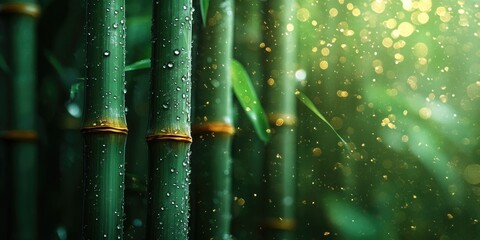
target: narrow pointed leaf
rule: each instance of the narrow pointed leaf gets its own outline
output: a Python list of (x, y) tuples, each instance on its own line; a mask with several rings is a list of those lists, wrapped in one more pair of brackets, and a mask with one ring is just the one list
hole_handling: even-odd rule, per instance
[(208, 12), (209, 0), (200, 0), (200, 9), (201, 13), (202, 21), (204, 28), (206, 25), (207, 14)]
[(303, 93), (299, 91), (296, 91), (295, 94), (300, 101), (309, 109), (316, 115), (325, 123), (329, 126), (340, 140), (348, 151), (350, 154), (351, 150), (349, 146), (346, 141), (342, 138), (334, 128), (328, 121), (319, 111), (315, 106), (313, 102)]
[(139, 70), (143, 69), (150, 68), (151, 64), (151, 60), (149, 59), (143, 59), (126, 66), (125, 69), (126, 72), (130, 71)]
[(268, 122), (267, 117), (263, 108), (260, 103), (251, 80), (247, 72), (240, 62), (232, 58), (231, 65), (232, 85), (235, 94), (243, 109), (252, 123), (257, 134), (260, 139), (265, 142), (269, 141), (270, 136), (267, 132), (269, 126)]

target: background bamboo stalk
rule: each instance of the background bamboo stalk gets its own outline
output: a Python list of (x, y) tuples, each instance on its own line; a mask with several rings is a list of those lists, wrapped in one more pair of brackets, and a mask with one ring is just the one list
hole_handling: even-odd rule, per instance
[[(262, 186), (261, 181), (263, 170), (263, 154), (264, 144), (256, 134), (251, 122), (243, 111), (241, 107), (236, 100), (237, 117), (235, 121), (238, 130), (233, 138), (232, 147), (233, 169), (232, 181), (234, 201), (232, 209), (232, 234), (237, 239), (259, 239), (259, 225), (260, 217), (258, 213), (261, 211), (261, 200)], [(257, 91), (258, 95), (261, 91), (262, 85), (262, 76), (261, 61), (263, 56), (261, 51), (259, 51), (259, 46), (262, 41), (261, 27), (262, 17), (260, 13), (262, 4), (254, 0), (237, 0), (235, 10), (234, 57), (246, 68)]]
[(150, 108), (149, 127), (147, 135), (149, 154), (148, 203), (148, 210), (147, 231), (148, 239), (188, 239), (190, 165), (189, 160), (191, 139), (190, 135), (191, 85), (191, 73), (192, 17), (193, 9), (191, 0), (178, 0), (176, 1), (153, 1), (152, 52), (152, 62)]
[(85, 187), (84, 198), (84, 212), (83, 235), (84, 239), (123, 239), (125, 154), (125, 148), (127, 128), (125, 116), (125, 75), (124, 71), (125, 63), (125, 10), (124, 1), (108, 1), (90, 0), (86, 2), (87, 16), (87, 36), (86, 53), (87, 57), (85, 87), (85, 114), (83, 126), (84, 142), (84, 183)]
[(5, 239), (37, 239), (37, 161), (36, 102), (36, 28), (36, 18), (40, 13), (39, 7), (32, 1), (1, 1), (0, 6), (0, 14), (2, 25), (0, 29), (2, 37), (1, 54), (4, 58), (6, 69), (0, 70), (0, 83), (3, 93), (0, 101), (5, 103), (2, 110), (6, 112), (6, 117), (3, 121), (0, 138), (2, 142), (4, 154), (0, 160), (5, 167), (2, 171), (2, 179), (5, 183), (2, 195), (2, 216), (9, 216), (1, 222), (4, 227), (1, 237)]
[(234, 131), (232, 124), (232, 96), (230, 70), (230, 64), (232, 56), (233, 32), (233, 0), (211, 0), (209, 6), (205, 26), (200, 30), (198, 46), (198, 55), (196, 59), (195, 95), (196, 106), (193, 131), (194, 135), (194, 142), (192, 146), (192, 186), (193, 194), (191, 203), (192, 207), (192, 237), (196, 239), (224, 239), (230, 237), (231, 203), (232, 199), (231, 190), (231, 158), (230, 154), (231, 136)]
[(272, 125), (272, 137), (266, 148), (266, 171), (265, 175), (266, 197), (265, 201), (267, 217), (264, 221), (265, 233), (264, 239), (293, 239), (295, 226), (295, 177), (296, 143), (295, 131), (296, 115), (296, 100), (294, 94), (296, 82), (294, 78), (296, 53), (295, 51), (296, 43), (294, 27), (295, 27), (294, 0), (268, 0), (264, 5), (264, 43), (263, 47), (265, 52), (264, 72), (267, 82), (265, 90), (265, 107)]

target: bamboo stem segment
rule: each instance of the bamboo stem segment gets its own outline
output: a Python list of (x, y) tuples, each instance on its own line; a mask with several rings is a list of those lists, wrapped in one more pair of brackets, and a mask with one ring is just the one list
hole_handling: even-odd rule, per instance
[(230, 235), (232, 197), (231, 190), (231, 140), (234, 129), (232, 125), (232, 86), (230, 74), (230, 64), (233, 51), (233, 36), (234, 4), (233, 0), (209, 0), (205, 26), (201, 28), (199, 35), (198, 54), (196, 59), (195, 94), (196, 105), (194, 123), (194, 142), (192, 146), (192, 191), (193, 191), (191, 204), (192, 208), (192, 239), (228, 239)]
[(190, 167), (189, 158), (192, 139), (190, 135), (191, 87), (191, 68), (192, 26), (193, 14), (192, 0), (176, 0), (174, 1), (153, 1), (152, 44), (153, 42), (152, 54), (150, 110), (147, 137), (149, 157), (147, 232), (148, 239), (188, 239)]
[[(264, 235), (265, 239), (294, 239), (294, 226), (293, 222), (295, 217), (295, 175), (296, 147), (295, 125), (296, 119), (296, 100), (294, 94), (296, 84), (294, 78), (296, 55), (295, 49), (296, 45), (295, 32), (294, 0), (267, 0), (264, 5), (264, 35), (265, 51), (264, 76), (267, 80), (265, 90), (266, 102), (265, 107), (269, 116), (272, 128), (271, 140), (266, 147), (266, 171), (265, 176), (266, 196), (264, 201), (266, 205), (267, 222), (270, 227), (265, 229)], [(272, 221), (272, 219), (290, 219), (287, 223), (283, 221)]]
[(37, 198), (37, 175), (37, 142), (38, 136), (36, 129), (37, 110), (36, 105), (37, 100), (36, 87), (36, 22), (34, 17), (38, 17), (39, 9), (34, 0), (21, 0), (13, 1), (2, 1), (0, 8), (0, 54), (3, 58), (6, 68), (0, 68), (0, 108), (4, 113), (4, 118), (0, 120), (1, 144), (0, 164), (1, 186), (0, 214), (2, 218), (0, 222), (0, 239), (38, 239)]
[(84, 204), (83, 239), (123, 239), (125, 172), (125, 146), (128, 132), (125, 114), (125, 33), (125, 0), (110, 1), (102, 0), (86, 0), (87, 13), (86, 20), (86, 57), (85, 100), (84, 119), (82, 131), (84, 138)]

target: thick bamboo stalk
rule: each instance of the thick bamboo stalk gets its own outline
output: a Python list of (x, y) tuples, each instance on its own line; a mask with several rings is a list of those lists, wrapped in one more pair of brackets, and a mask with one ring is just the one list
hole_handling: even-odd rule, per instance
[[(262, 190), (262, 186), (261, 182), (263, 171), (263, 154), (264, 144), (256, 134), (252, 124), (238, 104), (238, 117), (235, 121), (238, 129), (233, 139), (232, 146), (233, 170), (232, 183), (232, 189), (234, 200), (232, 211), (233, 218), (232, 223), (232, 234), (237, 239), (248, 239), (250, 240), (259, 239), (260, 235), (259, 226), (261, 206), (262, 202), (260, 197)], [(255, 0), (236, 0), (235, 14), (234, 53), (235, 59), (242, 63), (248, 72), (259, 94), (262, 86), (262, 77), (261, 62), (263, 55), (259, 50), (259, 46), (262, 41), (261, 26), (261, 10), (262, 4)]]
[(266, 101), (265, 107), (270, 119), (272, 128), (272, 138), (266, 148), (266, 193), (265, 206), (267, 216), (264, 221), (265, 239), (293, 239), (295, 226), (295, 182), (296, 140), (295, 136), (296, 108), (296, 100), (294, 94), (296, 82), (294, 78), (296, 53), (295, 52), (295, 31), (294, 0), (268, 0), (264, 6), (264, 20), (265, 24), (264, 37), (265, 63), (264, 68), (267, 81), (265, 92)]
[(175, 1), (153, 1), (153, 16), (152, 39), (153, 44), (152, 57), (151, 88), (149, 126), (147, 137), (149, 152), (148, 205), (147, 234), (149, 239), (188, 239), (190, 165), (189, 160), (190, 144), (192, 140), (190, 136), (191, 84), (192, 9), (192, 0), (177, 0)]
[(4, 148), (5, 159), (0, 159), (6, 166), (4, 173), (6, 188), (2, 198), (6, 203), (2, 202), (2, 216), (9, 216), (2, 224), (5, 228), (5, 232), (2, 231), (2, 237), (6, 239), (37, 239), (37, 163), (36, 100), (36, 69), (35, 65), (36, 47), (36, 18), (40, 13), (39, 7), (32, 1), (0, 1), (0, 14), (2, 25), (0, 29), (4, 41), (0, 48), (6, 64), (6, 69), (0, 69), (0, 88), (5, 91), (1, 96), (1, 101), (6, 103), (2, 109), (6, 114), (0, 134), (0, 139)]
[(198, 56), (196, 60), (195, 97), (195, 114), (193, 131), (195, 140), (192, 146), (192, 184), (193, 194), (191, 203), (193, 216), (192, 229), (194, 239), (224, 239), (230, 237), (231, 205), (232, 200), (231, 189), (231, 158), (230, 154), (231, 138), (234, 131), (232, 124), (232, 96), (230, 70), (230, 64), (232, 56), (233, 32), (233, 0), (210, 0), (205, 26), (200, 31), (198, 47)]
[(125, 155), (125, 146), (127, 134), (127, 127), (125, 117), (125, 76), (124, 72), (125, 62), (125, 10), (124, 1), (110, 1), (90, 0), (86, 2), (87, 16), (87, 34), (86, 53), (87, 57), (85, 87), (85, 114), (83, 126), (84, 142), (84, 209), (83, 235), (84, 239), (123, 239)]

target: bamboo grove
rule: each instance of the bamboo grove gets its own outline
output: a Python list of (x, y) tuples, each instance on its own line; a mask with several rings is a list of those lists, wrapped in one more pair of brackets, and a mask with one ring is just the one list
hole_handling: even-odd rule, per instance
[(479, 187), (480, 183), (478, 105), (480, 98), (480, 5), (474, 1), (432, 0), (319, 1), (313, 0), (172, 0), (168, 1), (88, 0), (0, 0), (0, 239), (365, 239), (474, 239), (480, 230)]

